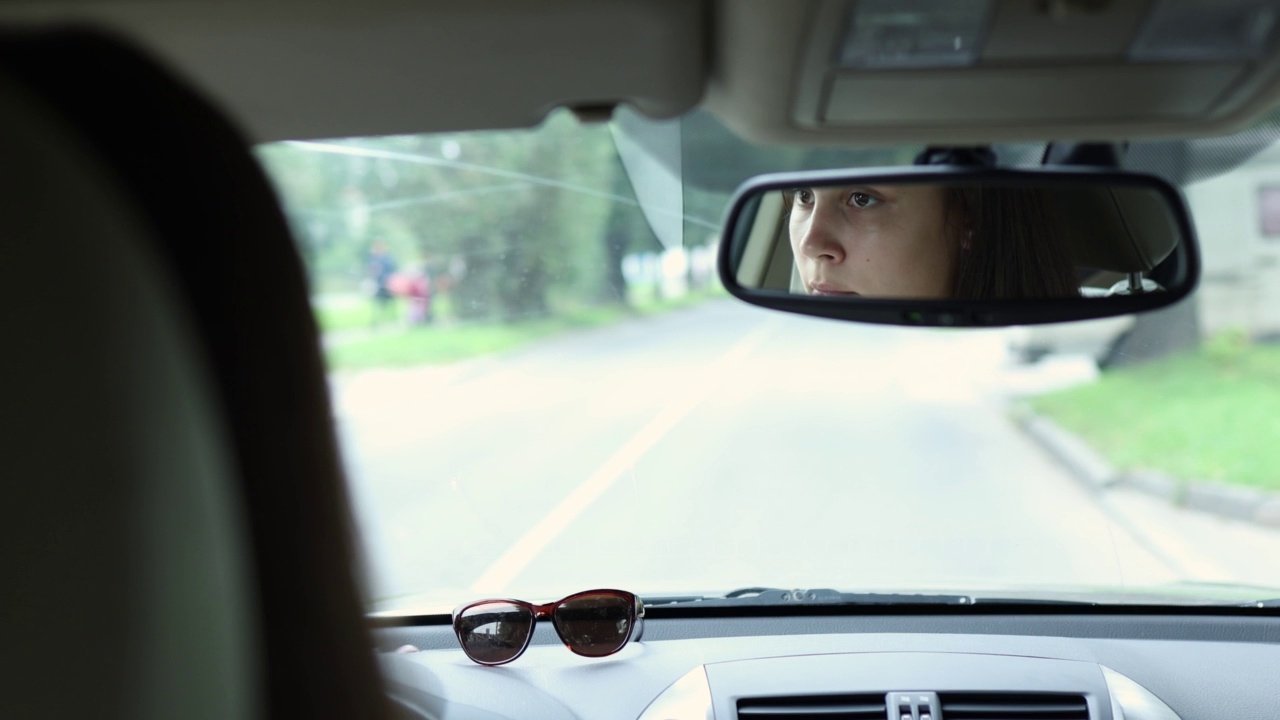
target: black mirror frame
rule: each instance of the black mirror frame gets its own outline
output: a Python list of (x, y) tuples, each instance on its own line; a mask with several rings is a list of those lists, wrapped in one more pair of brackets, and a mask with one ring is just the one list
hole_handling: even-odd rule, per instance
[[(725, 288), (735, 297), (753, 305), (799, 314), (866, 323), (930, 327), (991, 327), (1040, 324), (1084, 320), (1147, 312), (1178, 303), (1195, 290), (1200, 276), (1200, 260), (1195, 231), (1180, 190), (1156, 176), (1094, 168), (993, 169), (958, 166), (923, 166), (802, 172), (761, 175), (747, 181), (736, 190), (726, 213), (717, 261), (718, 274)], [(1182, 236), (1174, 252), (1183, 255), (1184, 281), (1166, 291), (1104, 298), (1069, 298), (1013, 302), (1001, 301), (862, 299), (852, 302), (839, 298), (804, 296), (773, 290), (747, 289), (737, 282), (732, 256), (744, 211), (763, 193), (799, 187), (926, 182), (991, 182), (1008, 186), (1027, 185), (1041, 186), (1095, 184), (1156, 190), (1167, 201)]]

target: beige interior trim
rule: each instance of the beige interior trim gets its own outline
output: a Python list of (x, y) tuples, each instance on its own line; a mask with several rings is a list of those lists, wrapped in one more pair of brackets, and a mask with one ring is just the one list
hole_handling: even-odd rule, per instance
[(785, 290), (795, 290), (793, 279), (795, 265), (789, 230), (789, 224), (786, 217), (780, 217), (774, 239), (773, 252), (763, 286), (768, 289)]
[(1152, 0), (1112, 0), (1095, 13), (1079, 12), (1061, 26), (1047, 24), (1041, 2), (996, 0), (983, 57), (977, 66), (943, 71), (842, 71), (832, 75), (831, 63), (848, 7), (846, 0), (481, 0), (463, 3), (434, 0), (308, 0), (14, 0), (0, 4), (0, 23), (39, 24), (70, 21), (105, 25), (135, 39), (209, 94), (259, 141), (533, 126), (555, 107), (628, 103), (655, 119), (679, 116), (702, 101), (740, 135), (756, 142), (841, 145), (989, 142), (1191, 136), (1229, 133), (1246, 126), (1280, 100), (1280, 56), (1275, 48), (1256, 61), (1133, 65), (1125, 51)]
[(738, 283), (744, 287), (755, 288), (764, 286), (775, 253), (782, 211), (782, 197), (780, 193), (772, 192), (765, 194), (761, 197), (736, 275)]
[(1077, 232), (1065, 238), (1076, 266), (1122, 273), (1147, 272), (1170, 255), (1180, 240), (1179, 228), (1163, 197), (1153, 190), (1141, 188), (1079, 186), (1058, 188), (1044, 195), (1050, 213), (1059, 218), (1060, 227), (1072, 228)]

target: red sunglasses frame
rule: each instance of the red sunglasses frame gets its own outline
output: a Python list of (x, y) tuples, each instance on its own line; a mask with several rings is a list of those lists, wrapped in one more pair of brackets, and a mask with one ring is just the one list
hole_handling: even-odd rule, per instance
[[(605, 657), (617, 653), (628, 644), (640, 640), (643, 634), (644, 602), (636, 595), (627, 591), (612, 589), (595, 589), (572, 594), (554, 602), (540, 605), (514, 599), (496, 598), (479, 600), (457, 607), (452, 614), (452, 624), (460, 646), (469, 659), (481, 665), (490, 666), (502, 665), (518, 659), (530, 645), (539, 618), (550, 618), (558, 636), (567, 649), (576, 654), (585, 657)], [(627, 636), (614, 651), (600, 655), (596, 655), (580, 652), (565, 639), (565, 634), (556, 619), (555, 610), (567, 602), (591, 596), (606, 596), (627, 600), (630, 608), (629, 622), (630, 630)], [(477, 659), (467, 652), (460, 620), (465, 612), (477, 606), (499, 603), (516, 606), (531, 613), (531, 624), (523, 645), (511, 658), (495, 662), (488, 662)]]

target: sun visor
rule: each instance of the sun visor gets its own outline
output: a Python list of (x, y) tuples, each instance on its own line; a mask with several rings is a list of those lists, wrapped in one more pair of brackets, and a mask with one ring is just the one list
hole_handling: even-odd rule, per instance
[(682, 0), (538, 0), (470, 0), (464, 4), (399, 0), (277, 2), (208, 0), (169, 2), (44, 0), (0, 3), (0, 21), (13, 25), (88, 24), (130, 37), (203, 90), (259, 142), (533, 127), (557, 107), (570, 107), (587, 119), (603, 119), (615, 105), (627, 105), (652, 118), (674, 118), (695, 107), (705, 92), (708, 17), (701, 3)]

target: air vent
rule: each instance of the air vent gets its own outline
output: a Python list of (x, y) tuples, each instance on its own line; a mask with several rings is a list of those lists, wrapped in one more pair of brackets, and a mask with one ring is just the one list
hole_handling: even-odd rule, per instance
[(861, 694), (857, 695), (833, 695), (790, 697), (746, 698), (738, 700), (737, 713), (740, 720), (885, 720), (887, 708), (884, 694)]
[(1083, 695), (1075, 694), (1038, 693), (940, 693), (941, 715), (944, 720), (1089, 720), (1087, 703)]

